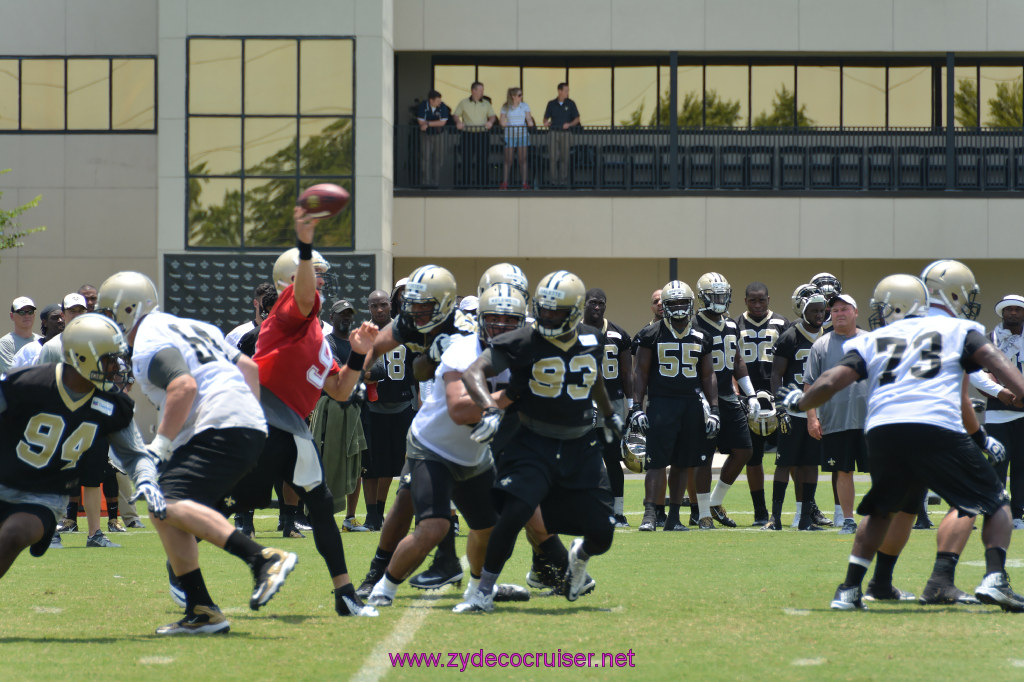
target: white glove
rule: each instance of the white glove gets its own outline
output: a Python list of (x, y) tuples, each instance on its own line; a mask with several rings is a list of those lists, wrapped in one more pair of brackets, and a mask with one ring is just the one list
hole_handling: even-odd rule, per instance
[(140, 497), (144, 497), (148, 508), (151, 514), (158, 519), (162, 520), (166, 518), (166, 503), (161, 490), (156, 483), (149, 481), (142, 481), (137, 486), (137, 491), (129, 500), (134, 503)]
[(755, 420), (759, 417), (760, 411), (760, 404), (756, 397), (751, 396), (747, 398), (748, 412)]
[(789, 384), (787, 385), (782, 385), (777, 391), (776, 397), (782, 408), (789, 414), (794, 416), (805, 417), (806, 413), (799, 410), (799, 404), (805, 393), (795, 384)]
[(427, 353), (430, 360), (436, 365), (440, 364), (443, 353), (447, 350), (453, 339), (451, 335), (442, 333), (435, 337), (430, 346)]
[(649, 421), (647, 416), (643, 410), (638, 407), (634, 407), (628, 415), (628, 423), (630, 428), (645, 434), (649, 428)]
[(493, 407), (484, 409), (482, 419), (473, 429), (470, 435), (471, 439), (482, 444), (487, 444), (493, 439), (499, 429), (502, 417), (502, 411), (498, 408)]
[(159, 434), (154, 437), (153, 441), (146, 446), (146, 449), (161, 462), (166, 462), (173, 456), (173, 450), (171, 440), (164, 436)]
[(995, 438), (990, 436), (986, 436), (985, 443), (983, 450), (993, 464), (1003, 462), (1006, 458), (1007, 454), (1005, 446)]
[(606, 442), (611, 443), (614, 441), (621, 441), (625, 430), (625, 423), (621, 416), (616, 413), (604, 417), (604, 434)]
[(710, 408), (710, 409), (705, 418), (705, 424), (706, 438), (710, 440), (716, 438), (720, 431), (721, 425), (721, 420), (716, 408)]

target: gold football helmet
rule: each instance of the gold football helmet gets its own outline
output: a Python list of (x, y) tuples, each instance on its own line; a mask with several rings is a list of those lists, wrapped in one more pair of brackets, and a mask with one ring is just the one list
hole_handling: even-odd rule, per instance
[(974, 320), (980, 312), (981, 306), (976, 300), (980, 290), (972, 272), (967, 266), (956, 260), (943, 259), (934, 261), (923, 269), (921, 276), (931, 299), (944, 305), (957, 317)]
[(629, 427), (624, 435), (621, 445), (621, 455), (624, 463), (627, 469), (634, 473), (643, 473), (647, 470), (648, 460), (646, 448), (646, 437), (641, 430)]
[(876, 286), (869, 304), (870, 313), (869, 324), (872, 330), (908, 317), (924, 315), (927, 311), (929, 293), (923, 281), (915, 276), (904, 274), (895, 274), (883, 278)]
[(724, 276), (716, 272), (710, 272), (702, 275), (697, 282), (697, 293), (702, 305), (702, 309), (708, 309), (715, 313), (725, 313), (731, 301), (732, 289), (730, 284)]
[[(272, 279), (279, 294), (286, 288), (293, 283), (299, 262), (299, 252), (296, 246), (282, 253), (275, 262), (272, 272)], [(324, 281), (323, 287), (317, 287), (326, 295), (332, 289), (334, 282), (329, 271), (331, 264), (315, 249), (312, 253), (312, 262), (316, 276)]]
[(79, 316), (70, 322), (65, 329), (61, 338), (62, 344), (63, 361), (74, 368), (82, 377), (87, 379), (99, 389), (107, 391), (111, 390), (118, 384), (124, 385), (129, 381), (128, 358), (129, 349), (123, 333), (115, 321), (104, 315), (96, 313), (87, 313)]
[[(506, 332), (522, 327), (525, 323), (527, 308), (527, 302), (525, 297), (519, 289), (508, 283), (498, 283), (489, 287), (480, 294), (477, 315), (477, 327), (480, 338), (485, 340)], [(494, 320), (488, 320), (488, 316), (510, 316), (516, 318), (516, 323), (512, 325)]]
[[(574, 331), (582, 321), (586, 289), (581, 279), (574, 274), (564, 270), (559, 270), (545, 276), (538, 285), (533, 301), (533, 309), (536, 327), (540, 334), (549, 337), (558, 337)], [(552, 317), (550, 311), (566, 312), (563, 318)], [(542, 311), (549, 311), (546, 315), (542, 315)]]
[(756, 414), (750, 411), (747, 415), (748, 426), (752, 432), (763, 437), (767, 437), (774, 433), (778, 426), (778, 419), (775, 404), (775, 398), (770, 392), (761, 390), (756, 393), (756, 398), (759, 404), (759, 412)]
[(664, 319), (684, 319), (688, 321), (693, 317), (695, 311), (693, 290), (684, 282), (677, 280), (669, 281), (662, 289), (661, 297)]
[(480, 278), (477, 296), (482, 297), (483, 293), (494, 284), (503, 283), (509, 284), (520, 291), (528, 302), (530, 296), (528, 279), (518, 266), (508, 263), (499, 263), (488, 268)]
[[(434, 265), (426, 265), (418, 268), (408, 277), (403, 294), (401, 313), (407, 316), (420, 332), (427, 333), (443, 323), (452, 312), (455, 306), (457, 287), (454, 277), (447, 269)], [(431, 310), (414, 310), (414, 306), (429, 304), (433, 306)]]
[(142, 273), (126, 271), (114, 274), (102, 283), (98, 291), (95, 310), (112, 318), (125, 334), (129, 334), (142, 317), (157, 308), (159, 297), (154, 283)]

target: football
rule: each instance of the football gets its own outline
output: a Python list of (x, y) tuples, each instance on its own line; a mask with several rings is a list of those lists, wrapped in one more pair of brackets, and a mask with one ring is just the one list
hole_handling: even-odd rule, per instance
[(298, 201), (298, 205), (304, 208), (309, 216), (315, 218), (327, 218), (336, 215), (346, 207), (350, 198), (349, 193), (343, 188), (335, 184), (325, 183), (311, 186), (300, 194)]

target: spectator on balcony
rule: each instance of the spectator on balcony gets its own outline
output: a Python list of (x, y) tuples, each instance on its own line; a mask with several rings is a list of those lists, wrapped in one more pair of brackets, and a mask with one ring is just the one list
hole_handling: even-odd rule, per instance
[(481, 187), (486, 183), (487, 158), (489, 151), (489, 132), (497, 119), (490, 98), (484, 95), (484, 86), (480, 81), (472, 83), (470, 97), (464, 99), (457, 105), (453, 116), (456, 126), (462, 133), (460, 138), (461, 168), (459, 183), (464, 186)]
[(569, 179), (571, 135), (580, 125), (580, 114), (574, 101), (569, 98), (569, 85), (564, 82), (558, 85), (557, 98), (548, 102), (544, 116), (544, 125), (549, 128), (549, 136), (550, 182), (555, 185), (568, 185)]
[(429, 90), (426, 101), (420, 103), (416, 116), (421, 133), (421, 185), (428, 187), (437, 187), (439, 183), (440, 168), (443, 162), (444, 137), (442, 128), (447, 125), (450, 114), (450, 108), (443, 103), (441, 93), (435, 90)]
[(508, 89), (506, 102), (500, 109), (500, 121), (504, 131), (505, 144), (503, 178), (500, 189), (508, 189), (509, 176), (514, 154), (517, 150), (520, 172), (520, 177), (523, 189), (529, 189), (527, 170), (527, 154), (529, 143), (529, 138), (527, 127), (535, 127), (535, 123), (529, 106), (523, 100), (523, 92), (521, 88), (513, 87)]

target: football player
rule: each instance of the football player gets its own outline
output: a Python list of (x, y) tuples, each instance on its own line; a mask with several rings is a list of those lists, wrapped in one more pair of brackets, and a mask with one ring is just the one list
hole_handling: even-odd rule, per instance
[(333, 496), (324, 481), (322, 465), (304, 418), (312, 411), (323, 390), (339, 402), (348, 400), (361, 375), (366, 354), (371, 350), (378, 329), (371, 323), (365, 322), (349, 334), (351, 349), (346, 367), (339, 367), (324, 336), (319, 317), (327, 262), (311, 248), (318, 219), (310, 218), (302, 207), (295, 207), (294, 216), (297, 247), (286, 251), (274, 263), (273, 280), (280, 293), (278, 300), (262, 325), (253, 359), (259, 369), (259, 394), (268, 425), (268, 436), (255, 470), (240, 481), (224, 504), (244, 509), (269, 506), (271, 490), (275, 480), (281, 479), (290, 484), (306, 507), (317, 550), (325, 560), (334, 589), (335, 609), (340, 616), (377, 616), (376, 610), (362, 604), (349, 579), (340, 532), (334, 517)]
[[(683, 282), (674, 279), (662, 288), (661, 297), (664, 319), (646, 327), (637, 334), (638, 346), (633, 392), (634, 403), (629, 423), (647, 432), (648, 471), (645, 477), (645, 511), (639, 530), (653, 532), (656, 522), (656, 502), (661, 501), (655, 486), (667, 467), (672, 466), (668, 482), (670, 501), (670, 510), (664, 527), (665, 531), (689, 530), (679, 521), (679, 509), (685, 491), (687, 468), (702, 466), (707, 458), (704, 441), (717, 436), (719, 428), (717, 385), (713, 369), (711, 339), (694, 325), (695, 299), (692, 289)], [(710, 510), (710, 468), (699, 470), (697, 485), (699, 512), (698, 527), (703, 530), (714, 528)], [(645, 392), (648, 396), (647, 414), (640, 408)]]
[(601, 452), (592, 400), (596, 404), (615, 440), (621, 440), (624, 422), (612, 409), (599, 368), (602, 352), (599, 330), (582, 324), (586, 288), (580, 279), (568, 271), (556, 271), (541, 279), (533, 300), (534, 324), (493, 338), (490, 346), (463, 374), (463, 384), (484, 415), (471, 434), (479, 442), (489, 442), (497, 434), (503, 414), (490, 392), (487, 379), (510, 369), (510, 383), (506, 393), (516, 404), (521, 426), (499, 456), (496, 489), (500, 498), (500, 515), (488, 542), (480, 584), (453, 610), (457, 613), (488, 612), (493, 609), (493, 586), (514, 548), (516, 536), (540, 506), (547, 530), (582, 535), (571, 544), (565, 576), (567, 600), (576, 601), (588, 585), (587, 565), (590, 558), (608, 551), (614, 536), (611, 494)]
[(225, 340), (231, 345), (237, 347), (242, 337), (250, 331), (260, 326), (269, 314), (269, 307), (265, 307), (263, 303), (264, 296), (275, 293), (274, 300), (276, 300), (276, 288), (272, 282), (263, 282), (256, 287), (253, 294), (252, 304), (254, 312), (253, 318), (249, 321), (235, 327), (225, 335)]
[[(744, 301), (747, 309), (736, 321), (740, 337), (739, 341), (741, 353), (754, 389), (772, 396), (771, 385), (772, 349), (780, 334), (789, 324), (787, 318), (771, 310), (769, 293), (766, 284), (756, 281), (746, 285)], [(769, 521), (764, 491), (764, 472), (762, 464), (766, 444), (777, 445), (777, 431), (766, 434), (751, 430), (752, 454), (746, 466), (748, 484), (754, 508), (754, 526), (761, 527)]]
[[(721, 468), (719, 480), (710, 496), (709, 504), (713, 520), (727, 527), (735, 527), (736, 523), (728, 516), (723, 504), (726, 495), (752, 454), (750, 433), (746, 413), (751, 413), (756, 418), (760, 408), (738, 341), (738, 326), (726, 314), (731, 301), (732, 289), (727, 279), (719, 273), (711, 272), (701, 276), (696, 284), (701, 307), (694, 325), (706, 334), (711, 341), (712, 368), (716, 375), (721, 421), (721, 429), (716, 438), (705, 440), (705, 452), (708, 456), (697, 475), (699, 479), (710, 478), (712, 460), (716, 448), (728, 457)], [(742, 394), (743, 406), (733, 387), (734, 378)], [(702, 494), (699, 490), (697, 496), (699, 509)]]
[(205, 539), (243, 560), (251, 569), (255, 584), (249, 607), (256, 611), (276, 593), (298, 558), (293, 554), (261, 546), (235, 529), (214, 507), (253, 464), (266, 438), (266, 424), (256, 396), (259, 391), (256, 365), (239, 351), (226, 344), (219, 330), (212, 325), (160, 312), (156, 288), (145, 274), (123, 271), (109, 277), (99, 288), (96, 308), (119, 324), (132, 348), (132, 371), (137, 384), (161, 414), (154, 440), (147, 446), (163, 464), (159, 481), (167, 501), (166, 518), (154, 520), (176, 583), (184, 596), (185, 615), (182, 620), (157, 629), (157, 634), (166, 635), (226, 632), (230, 626), (209, 595), (199, 565), (197, 538)]
[[(780, 433), (773, 486), (772, 514), (764, 530), (781, 530), (781, 512), (791, 468), (798, 467), (794, 485), (800, 487), (797, 508), (798, 526), (800, 530), (823, 530), (822, 526), (815, 524), (811, 508), (815, 493), (821, 456), (820, 443), (809, 435), (806, 417), (783, 414), (778, 418)], [(777, 393), (779, 387), (793, 383), (804, 384), (804, 366), (812, 345), (821, 335), (821, 326), (825, 317), (826, 300), (816, 288), (810, 285), (800, 285), (794, 292), (794, 309), (801, 319), (782, 332), (774, 345), (771, 380), (772, 394)], [(802, 513), (805, 505), (807, 513)]]
[[(482, 412), (468, 395), (461, 380), (463, 372), (487, 347), (490, 339), (524, 326), (528, 304), (521, 292), (504, 282), (488, 287), (480, 297), (477, 336), (460, 336), (447, 349), (435, 374), (436, 389), (427, 395), (411, 426), (408, 436), (408, 455), (412, 497), (416, 515), (416, 530), (400, 542), (382, 578), (372, 590), (367, 602), (374, 606), (390, 606), (399, 585), (446, 535), (451, 522), (449, 510), (453, 499), (470, 527), (466, 553), (472, 574), (465, 594), (472, 595), (479, 585), (487, 542), (497, 517), (491, 497), (494, 480), (494, 466), (489, 447), (472, 439), (465, 425), (478, 423)], [(530, 595), (523, 587), (495, 585), (494, 592), (503, 591), (508, 598), (513, 592), (523, 601)], [(509, 380), (507, 371), (493, 379), (489, 388), (493, 391)], [(510, 403), (503, 391), (492, 395), (499, 407), (507, 407)]]
[(945, 261), (932, 276), (933, 283), (927, 287), (907, 276), (890, 276), (877, 285), (874, 300), (883, 301), (892, 289), (917, 287), (913, 300), (930, 300), (927, 316), (921, 306), (890, 306), (885, 327), (850, 340), (846, 345), (847, 354), (838, 366), (827, 371), (805, 392), (797, 388), (782, 394), (785, 409), (797, 412), (820, 405), (837, 391), (862, 378), (869, 381), (867, 432), (872, 486), (857, 508), (865, 517), (856, 534), (845, 580), (838, 586), (830, 606), (835, 610), (863, 609), (861, 583), (875, 552), (885, 538), (894, 512), (913, 513), (927, 488), (935, 490), (965, 517), (983, 516), (982, 541), (985, 547), (986, 575), (974, 593), (979, 600), (1015, 612), (1024, 612), (1024, 597), (1012, 591), (1004, 566), (1013, 527), (1006, 495), (993, 468), (986, 464), (983, 448), (990, 444), (982, 427), (969, 436), (962, 421), (972, 419), (965, 389), (965, 373), (983, 367), (1014, 392), (1014, 403), (1020, 405), (1024, 390), (1024, 378), (985, 337), (981, 325), (971, 321), (970, 299), (961, 303), (954, 294), (959, 294), (942, 270), (967, 268), (954, 261)]
[[(595, 288), (587, 291), (584, 309), (584, 323), (601, 331), (604, 337), (602, 373), (606, 390), (616, 412), (624, 419), (633, 405), (633, 369), (631, 349), (632, 339), (622, 327), (605, 319), (607, 296), (603, 290)], [(629, 524), (624, 514), (624, 476), (621, 465), (622, 456), (620, 439), (606, 439), (603, 455), (609, 478), (614, 501), (615, 527), (628, 528)]]
[(96, 437), (108, 438), (121, 465), (130, 471), (153, 516), (162, 517), (166, 508), (157, 480), (156, 459), (146, 449), (133, 419), (134, 402), (117, 388), (116, 381), (122, 373), (121, 362), (127, 358), (128, 346), (118, 326), (101, 315), (85, 315), (69, 324), (64, 332), (63, 363), (30, 366), (0, 379), (0, 550), (0, 577), (5, 574), (22, 550), (29, 548), (32, 556), (41, 557), (50, 546), (57, 520), (64, 514), (68, 493), (79, 489), (81, 476), (88, 470), (99, 471), (107, 461), (107, 449), (89, 448)]
[[(367, 357), (366, 370), (370, 369), (377, 358), (402, 346), (417, 354), (412, 364), (414, 377), (418, 381), (431, 380), (445, 349), (457, 336), (473, 336), (477, 332), (474, 320), (455, 307), (457, 290), (454, 278), (447, 269), (434, 265), (427, 265), (416, 269), (401, 285), (401, 294), (396, 289), (395, 296), (401, 298), (401, 307), (396, 317), (381, 330), (375, 341), (372, 353)], [(398, 490), (390, 511), (381, 528), (380, 540), (369, 569), (359, 588), (359, 594), (367, 596), (380, 579), (400, 541), (406, 536), (414, 515), (413, 501), (409, 490), (408, 461), (401, 474)], [(453, 523), (436, 550), (432, 566), (411, 580), (409, 585), (421, 589), (435, 589), (447, 584), (460, 582), (464, 576), (455, 547), (455, 531)]]

